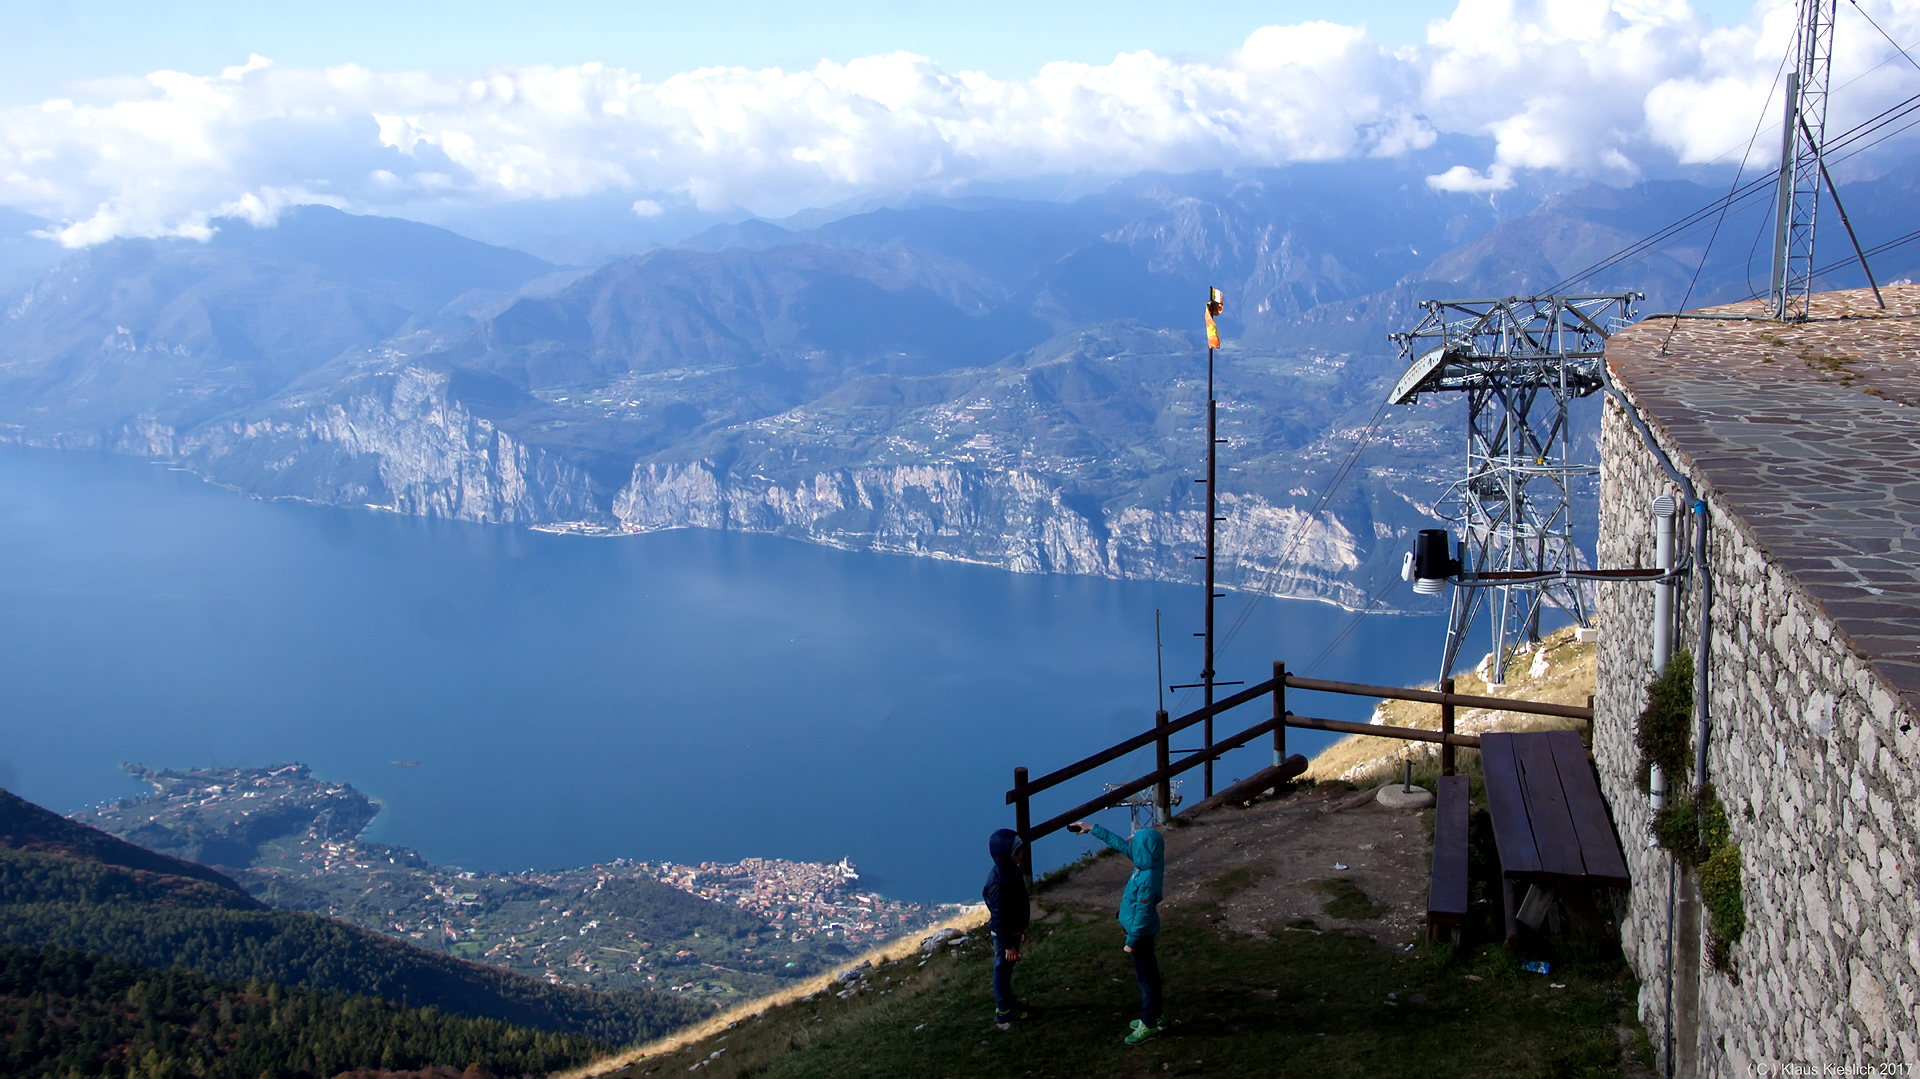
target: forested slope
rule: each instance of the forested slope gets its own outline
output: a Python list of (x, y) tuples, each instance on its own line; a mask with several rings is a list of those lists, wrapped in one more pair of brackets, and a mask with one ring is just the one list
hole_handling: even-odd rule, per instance
[[(391, 1002), (622, 1044), (658, 1035), (708, 1013), (704, 1006), (657, 994), (628, 990), (597, 992), (555, 985), (421, 949), (345, 923), (304, 913), (266, 909), (218, 873), (132, 847), (0, 791), (5, 832), (0, 849), (0, 945), (34, 949), (49, 945), (83, 950), (152, 968), (182, 967), (215, 978), (270, 983), (325, 992), (374, 995)], [(200, 876), (129, 866), (128, 861), (165, 868), (190, 867)]]
[(263, 981), (228, 982), (178, 969), (160, 971), (59, 947), (32, 950), (0, 946), (0, 1073), (21, 1079), (163, 1074), (221, 1079), (253, 1079), (261, 1075), (307, 1079), (370, 1066), (385, 1070), (475, 1066), (498, 1075), (540, 1074), (584, 1062), (608, 1048), (587, 1038), (516, 1028), (497, 1021), (448, 1015), (433, 1009), (404, 1008), (370, 997), (291, 989)]

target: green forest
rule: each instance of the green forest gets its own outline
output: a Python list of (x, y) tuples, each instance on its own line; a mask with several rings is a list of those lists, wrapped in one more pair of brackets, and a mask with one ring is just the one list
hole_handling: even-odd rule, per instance
[[(623, 1045), (656, 1036), (709, 1014), (709, 1006), (673, 996), (629, 990), (595, 992), (546, 982), (422, 949), (349, 924), (301, 912), (269, 910), (218, 872), (139, 849), (0, 791), (0, 946), (37, 953), (50, 946), (162, 971), (177, 968), (237, 985), (271, 985), (307, 991), (301, 1000), (378, 998), (388, 1005), (513, 1026), (571, 1039), (567, 1044)], [(17, 980), (9, 987), (9, 1008), (38, 989)], [(438, 1058), (430, 1062), (461, 1066), (472, 1061)], [(371, 1057), (348, 1065), (387, 1067)]]
[(404, 1070), (446, 1065), (508, 1076), (541, 1074), (582, 1063), (610, 1047), (582, 1036), (530, 1030), (496, 1021), (449, 1015), (433, 1008), (406, 1008), (368, 996), (285, 988), (272, 982), (219, 980), (177, 968), (160, 971), (52, 945), (36, 950), (0, 945), (0, 1073), (21, 1079), (109, 1076), (133, 1079), (260, 1079), (315, 1079), (357, 1069)]

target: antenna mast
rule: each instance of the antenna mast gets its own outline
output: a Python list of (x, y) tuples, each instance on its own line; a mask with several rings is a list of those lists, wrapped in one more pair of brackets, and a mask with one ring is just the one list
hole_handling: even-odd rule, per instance
[(1812, 290), (1815, 224), (1823, 171), (1823, 147), (1837, 0), (1800, 0), (1791, 57), (1793, 62), (1787, 74), (1782, 129), (1782, 147), (1776, 195), (1776, 220), (1772, 254), (1771, 309), (1775, 320), (1800, 320), (1808, 316)]

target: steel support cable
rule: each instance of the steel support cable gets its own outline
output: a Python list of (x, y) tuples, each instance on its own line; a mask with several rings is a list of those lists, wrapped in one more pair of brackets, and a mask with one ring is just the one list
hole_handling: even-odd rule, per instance
[(1689, 232), (1705, 223), (1707, 219), (1772, 187), (1777, 182), (1773, 176), (1753, 180), (1722, 197), (1701, 207), (1651, 234), (1579, 271), (1566, 276), (1540, 292), (1548, 295), (1560, 292), (1577, 283), (1629, 261)]
[(1360, 437), (1339, 469), (1325, 487), (1310, 512), (1301, 519), (1282, 554), (1229, 630), (1219, 648), (1224, 651), (1243, 629), (1261, 600), (1268, 598), (1282, 571), (1290, 562), (1294, 552), (1304, 540), (1312, 523), (1325, 508), (1351, 472), (1360, 455), (1370, 442), (1384, 416), (1388, 402), (1383, 398)]
[[(1557, 282), (1541, 292), (1545, 294), (1555, 293), (1646, 253), (1700, 226), (1710, 216), (1749, 200), (1761, 192), (1771, 190), (1777, 183), (1777, 177), (1767, 176), (1749, 182), (1728, 195), (1703, 206), (1644, 238)], [(1913, 95), (1828, 141), (1827, 152), (1833, 154), (1871, 135), (1877, 130), (1920, 110), (1920, 95)], [(1910, 123), (1896, 131), (1868, 141), (1842, 156), (1830, 158), (1836, 163), (1873, 146), (1914, 124)]]
[(1916, 69), (1920, 69), (1920, 61), (1915, 61), (1905, 48), (1899, 45), (1859, 4), (1856, 0), (1849, 0), (1849, 2), (1898, 53), (1907, 59), (1909, 63), (1914, 65)]
[[(1915, 230), (1866, 249), (1863, 253), (1870, 258), (1920, 240), (1920, 230)], [(1825, 275), (1854, 264), (1857, 260), (1852, 257), (1845, 257), (1814, 270), (1816, 275)], [(1747, 300), (1759, 299), (1762, 294), (1758, 291), (1753, 291), (1748, 295)]]
[(1892, 131), (1880, 135), (1861, 145), (1849, 148), (1851, 144), (1896, 122), (1905, 119), (1920, 111), (1920, 94), (1902, 102), (1898, 105), (1850, 130), (1839, 138), (1830, 140), (1825, 150), (1835, 164), (1873, 147), (1913, 126), (1911, 121)]
[[(1920, 116), (1909, 120), (1899, 127), (1886, 133), (1872, 142), (1836, 156), (1832, 159), (1831, 164), (1837, 165), (1852, 157), (1880, 143), (1893, 138), (1913, 128), (1916, 124), (1920, 124)], [(1914, 112), (1920, 111), (1920, 107), (1903, 114), (1902, 119)]]
[(1331, 656), (1362, 623), (1366, 617), (1372, 613), (1373, 609), (1390, 596), (1402, 582), (1396, 574), (1390, 578), (1387, 584), (1370, 598), (1366, 606), (1356, 611), (1346, 626), (1302, 671), (1302, 675), (1310, 675), (1324, 661)]
[[(1732, 204), (1728, 201), (1723, 204), (1712, 231), (1704, 248), (1677, 310), (1684, 311), (1691, 297)], [(1745, 165), (1751, 156), (1753, 146), (1761, 129), (1764, 125), (1767, 111), (1771, 105), (1773, 93), (1772, 88), (1756, 119), (1756, 123), (1747, 143), (1730, 189), (1728, 199), (1739, 188)], [(1665, 354), (1678, 324), (1676, 319), (1671, 325), (1659, 351), (1661, 355)], [(1786, 65), (1784, 56), (1773, 85), (1777, 87), (1780, 75)], [(1751, 252), (1747, 263), (1751, 265)]]
[[(1653, 249), (1667, 240), (1684, 235), (1710, 215), (1717, 213), (1721, 221), (1737, 199), (1743, 201), (1760, 190), (1768, 188), (1775, 178), (1768, 175), (1741, 187), (1739, 179), (1751, 154), (1753, 146), (1785, 69), (1787, 58), (1783, 55), (1757, 119), (1754, 132), (1745, 145), (1732, 189), (1727, 196), (1703, 207), (1621, 251), (1607, 257), (1587, 268), (1558, 282), (1546, 291), (1551, 294), (1631, 259), (1640, 252)], [(1735, 148), (1731, 147), (1718, 157), (1724, 157)], [(1715, 228), (1716, 235), (1719, 227), (1717, 220)]]

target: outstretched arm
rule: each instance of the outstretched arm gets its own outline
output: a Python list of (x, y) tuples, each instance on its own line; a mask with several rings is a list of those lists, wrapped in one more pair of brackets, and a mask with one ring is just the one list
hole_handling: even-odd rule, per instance
[(1100, 825), (1079, 821), (1068, 825), (1069, 830), (1078, 833), (1089, 833), (1113, 849), (1123, 854), (1130, 854), (1131, 848), (1129, 843)]

